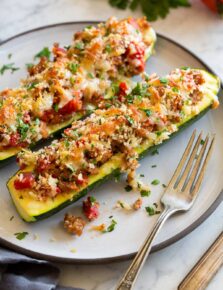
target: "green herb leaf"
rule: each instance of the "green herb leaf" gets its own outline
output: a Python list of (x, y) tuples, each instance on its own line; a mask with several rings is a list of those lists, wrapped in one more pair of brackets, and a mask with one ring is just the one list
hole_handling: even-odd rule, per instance
[(92, 196), (89, 197), (92, 204), (94, 204), (96, 202), (96, 198)]
[(35, 88), (38, 83), (39, 82), (35, 81), (31, 83), (30, 83), (27, 85), (26, 86), (27, 90), (31, 90), (31, 89)]
[(151, 191), (149, 190), (141, 190), (140, 193), (142, 197), (148, 197), (150, 195)]
[(202, 145), (204, 145), (205, 141), (202, 139), (200, 143)]
[(153, 185), (157, 185), (161, 182), (157, 179), (154, 179), (151, 183)]
[(5, 72), (6, 71), (8, 70), (12, 72), (10, 73), (15, 73), (13, 72), (19, 70), (19, 68), (14, 66), (16, 64), (12, 63), (8, 63), (10, 64), (6, 64), (1, 67), (0, 68), (0, 73), (2, 76)]
[(157, 167), (157, 165), (153, 165), (150, 167), (155, 168)]
[(93, 74), (89, 72), (87, 75), (89, 78), (93, 79), (94, 78)]
[(37, 53), (34, 57), (34, 59), (38, 58), (45, 57), (49, 60), (51, 55), (51, 53), (48, 47), (44, 47), (42, 50)]
[(132, 186), (128, 185), (125, 186), (125, 191), (128, 192), (130, 192), (132, 190)]
[(54, 111), (57, 112), (58, 112), (59, 108), (58, 106), (60, 105), (57, 103), (56, 102), (53, 106)]
[(154, 208), (150, 206), (149, 206), (145, 207), (145, 208), (149, 216), (152, 216), (160, 213), (160, 211), (159, 211)]
[(135, 10), (140, 5), (142, 12), (148, 17), (146, 18), (150, 21), (154, 21), (158, 19), (159, 17), (164, 18), (166, 17), (169, 12), (170, 8), (176, 8), (181, 6), (184, 7), (189, 7), (190, 5), (189, 1), (187, 0), (164, 0), (160, 1), (148, 0), (109, 0), (110, 5), (111, 5), (120, 9), (125, 9), (129, 7), (131, 10)]
[(173, 86), (172, 91), (178, 93), (179, 91), (180, 90), (176, 87), (174, 87)]
[(18, 240), (23, 240), (28, 234), (28, 232), (19, 232), (14, 234)]
[(148, 116), (151, 116), (152, 112), (150, 109), (149, 109), (141, 109), (145, 112), (146, 116), (150, 117)]
[(75, 48), (77, 48), (79, 50), (83, 50), (84, 48), (84, 43), (83, 42), (79, 42), (75, 44)]
[(168, 187), (164, 184), (162, 184), (162, 187), (164, 188)]
[(107, 228), (107, 229), (102, 232), (105, 233), (111, 232), (116, 228), (114, 227), (118, 224), (117, 223), (113, 218), (111, 222), (111, 223)]
[(27, 63), (26, 65), (27, 69), (31, 68), (35, 65), (32, 63)]
[(79, 65), (75, 63), (70, 63), (68, 64), (68, 68), (74, 75), (76, 73)]
[(125, 116), (125, 117), (130, 124), (133, 125), (134, 123), (134, 121), (130, 116), (126, 115)]
[(187, 66), (183, 66), (182, 65), (181, 70), (187, 70), (191, 68)]
[(162, 84), (168, 84), (168, 79), (163, 77), (159, 79)]
[(110, 44), (106, 45), (105, 50), (106, 52), (110, 53), (112, 50), (110, 45), (108, 45)]

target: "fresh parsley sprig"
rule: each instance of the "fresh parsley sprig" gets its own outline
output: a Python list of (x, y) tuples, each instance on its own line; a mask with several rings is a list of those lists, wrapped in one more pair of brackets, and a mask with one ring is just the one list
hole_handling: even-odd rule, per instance
[(134, 11), (135, 9), (139, 7), (141, 8), (143, 13), (146, 15), (148, 20), (150, 21), (154, 21), (161, 17), (161, 18), (165, 18), (169, 12), (170, 8), (185, 7), (189, 7), (190, 5), (189, 1), (187, 0), (162, 0), (158, 1), (152, 0), (109, 0), (110, 5), (114, 7), (116, 7), (120, 9), (124, 9), (129, 8)]

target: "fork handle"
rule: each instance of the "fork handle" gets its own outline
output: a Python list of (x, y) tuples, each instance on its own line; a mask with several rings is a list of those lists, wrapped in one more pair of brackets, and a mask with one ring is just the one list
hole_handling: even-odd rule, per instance
[(147, 237), (144, 242), (134, 259), (126, 272), (123, 277), (120, 281), (116, 289), (117, 290), (129, 290), (133, 289), (133, 286), (142, 267), (151, 249), (152, 243), (160, 230), (164, 223), (176, 210), (173, 209), (169, 207), (165, 207), (164, 210), (158, 219), (154, 226), (152, 230)]

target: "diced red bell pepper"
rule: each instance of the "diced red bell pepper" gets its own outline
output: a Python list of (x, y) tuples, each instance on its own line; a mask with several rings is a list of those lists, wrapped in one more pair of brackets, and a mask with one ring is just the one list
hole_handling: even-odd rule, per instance
[(89, 196), (84, 202), (83, 200), (83, 211), (85, 215), (90, 221), (96, 219), (99, 215), (99, 204), (98, 202), (93, 200), (92, 202), (92, 200), (93, 198)]
[(35, 178), (32, 172), (23, 172), (22, 174), (22, 178), (18, 177), (14, 182), (15, 189), (20, 190), (24, 189), (28, 189), (32, 188), (35, 181)]

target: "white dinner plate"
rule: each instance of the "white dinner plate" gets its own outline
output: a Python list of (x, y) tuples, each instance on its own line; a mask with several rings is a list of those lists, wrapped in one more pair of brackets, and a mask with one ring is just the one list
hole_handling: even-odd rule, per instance
[[(154, 244), (153, 251), (160, 249), (176, 241), (190, 232), (211, 214), (222, 200), (223, 176), (223, 118), (222, 105), (218, 110), (211, 111), (201, 119), (164, 145), (159, 148), (159, 155), (149, 156), (140, 161), (141, 166), (137, 172), (145, 175), (144, 182), (150, 183), (154, 179), (160, 179), (160, 184), (156, 186), (151, 186), (152, 194), (148, 197), (143, 197), (143, 209), (136, 212), (127, 212), (113, 207), (119, 199), (132, 203), (138, 197), (138, 193), (124, 191), (125, 183), (124, 177), (118, 184), (112, 180), (89, 193), (95, 196), (100, 203), (100, 217), (95, 221), (87, 225), (81, 237), (70, 236), (63, 228), (62, 222), (65, 212), (81, 214), (82, 199), (73, 205), (48, 219), (32, 224), (26, 223), (20, 219), (13, 205), (6, 186), (7, 179), (15, 173), (18, 168), (15, 161), (0, 169), (0, 243), (27, 255), (45, 259), (66, 262), (81, 262), (85, 263), (104, 262), (119, 260), (133, 256), (152, 227), (159, 215), (149, 217), (144, 208), (148, 205), (152, 205), (156, 201), (158, 204), (163, 191), (162, 184), (167, 184), (182, 154), (186, 144), (194, 128), (216, 134), (216, 142), (213, 155), (209, 164), (208, 169), (197, 200), (193, 208), (189, 212), (172, 217), (165, 225)], [(21, 69), (12, 74), (6, 72), (0, 79), (0, 89), (17, 86), (21, 78), (26, 77), (25, 64), (33, 61), (33, 56), (45, 46), (52, 46), (53, 42), (58, 42), (62, 45), (68, 45), (71, 41), (73, 33), (92, 23), (81, 22), (58, 24), (33, 30), (14, 37), (4, 42), (0, 47), (0, 65), (13, 62)], [(201, 60), (190, 52), (171, 40), (159, 35), (156, 47), (156, 53), (148, 60), (146, 69), (148, 73), (156, 72), (160, 75), (164, 75), (176, 67), (186, 66), (209, 69)], [(115, 230), (110, 233), (103, 234), (91, 230), (92, 225), (103, 223), (109, 224), (111, 215), (117, 222)], [(14, 234), (18, 232), (29, 232), (24, 240), (18, 240)], [(11, 60), (7, 59), (9, 54), (12, 54)], [(153, 169), (151, 165), (158, 165)]]

